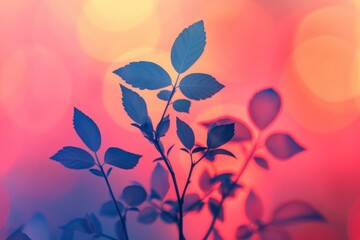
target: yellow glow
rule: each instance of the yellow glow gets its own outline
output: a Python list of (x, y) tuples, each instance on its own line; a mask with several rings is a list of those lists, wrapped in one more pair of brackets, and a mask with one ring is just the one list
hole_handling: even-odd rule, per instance
[(136, 0), (131, 1), (127, 0), (89, 0), (84, 6), (84, 13), (93, 25), (102, 30), (109, 31), (122, 31), (131, 29), (135, 27), (147, 19), (153, 11), (156, 3), (152, 0)]
[(353, 89), (356, 84), (356, 79), (353, 74), (355, 66), (355, 59), (354, 46), (348, 42), (340, 38), (332, 36), (321, 36), (310, 39), (296, 48), (293, 56), (295, 66), (305, 85), (316, 95), (325, 101), (334, 102), (339, 102), (349, 100), (356, 96)]

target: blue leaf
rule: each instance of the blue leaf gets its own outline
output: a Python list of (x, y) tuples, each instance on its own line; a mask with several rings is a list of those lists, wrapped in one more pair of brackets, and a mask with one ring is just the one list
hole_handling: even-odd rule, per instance
[(92, 222), (85, 218), (77, 218), (62, 226), (60, 227), (64, 230), (71, 231), (78, 231), (84, 233), (91, 234), (95, 233), (95, 227)]
[(250, 101), (248, 109), (250, 117), (256, 127), (262, 130), (269, 126), (274, 120), (278, 114), (280, 110), (281, 106), (281, 100), (279, 95), (274, 89), (270, 88), (268, 89), (262, 90), (256, 93)]
[(178, 99), (173, 102), (173, 106), (174, 110), (176, 110), (178, 112), (184, 112), (189, 113), (190, 108), (191, 104), (191, 102), (189, 100), (185, 99)]
[(101, 143), (101, 135), (98, 127), (94, 121), (86, 115), (76, 108), (74, 108), (73, 123), (75, 131), (88, 148), (94, 152), (98, 151), (100, 147)]
[(305, 149), (296, 142), (289, 134), (281, 133), (274, 133), (269, 136), (266, 140), (265, 145), (269, 152), (275, 157), (280, 160), (286, 160), (299, 153), (305, 150)]
[(254, 231), (247, 225), (243, 225), (239, 227), (238, 226), (236, 233), (236, 239), (239, 240), (243, 240), (248, 239), (253, 235)]
[(211, 213), (213, 216), (217, 216), (217, 219), (221, 220), (219, 221), (224, 221), (224, 214), (223, 210), (220, 205), (220, 202), (217, 200), (213, 198), (210, 198), (208, 204), (209, 209)]
[(223, 240), (223, 238), (220, 234), (218, 230), (215, 228), (213, 228), (213, 234), (214, 240)]
[(195, 193), (189, 193), (191, 194), (187, 194), (184, 199), (183, 211), (185, 212), (196, 211), (200, 211), (204, 205), (201, 198), (200, 198), (199, 194)]
[(260, 231), (260, 236), (261, 240), (291, 240), (291, 236), (286, 232), (284, 230), (271, 228), (265, 228), (264, 230)]
[(123, 150), (119, 148), (112, 147), (107, 149), (106, 154), (105, 152), (104, 162), (113, 166), (123, 169), (131, 169), (135, 167), (138, 163), (139, 159), (143, 156), (132, 153)]
[(215, 150), (210, 150), (208, 154), (209, 154), (215, 157), (217, 155), (224, 155), (229, 156), (235, 158), (237, 157), (232, 153), (229, 151), (225, 149), (213, 149)]
[(212, 127), (209, 128), (207, 136), (207, 147), (212, 149), (217, 148), (225, 144), (226, 143), (231, 140), (234, 135), (234, 130), (235, 132), (234, 126), (234, 122), (230, 124), (220, 125), (216, 125)]
[(21, 227), (19, 228), (8, 237), (7, 240), (31, 240), (31, 238), (24, 233), (22, 232), (23, 228), (24, 227)]
[(258, 156), (255, 156), (254, 159), (256, 164), (262, 168), (266, 170), (269, 170), (269, 166), (267, 161), (263, 158)]
[(103, 173), (99, 170), (97, 169), (89, 169), (90, 172), (96, 176), (100, 177), (104, 177)]
[(106, 176), (108, 177), (112, 171), (113, 169), (111, 166), (107, 171)]
[(322, 214), (307, 203), (302, 201), (292, 201), (284, 204), (280, 206), (274, 211), (271, 223), (271, 225), (281, 226), (285, 226), (304, 222), (315, 221), (321, 221), (319, 222), (326, 221)]
[(206, 36), (204, 28), (204, 24), (202, 20), (191, 25), (187, 28), (182, 31), (176, 39), (172, 47), (171, 52), (171, 61), (173, 66), (178, 73), (182, 73), (189, 69), (199, 58), (203, 52), (205, 47), (206, 41)]
[(211, 97), (218, 92), (223, 88), (224, 88), (224, 85), (220, 84), (217, 80), (210, 75), (206, 74), (198, 73), (193, 73), (184, 77), (181, 81), (179, 85), (180, 90), (183, 94), (185, 96), (190, 99), (195, 100), (203, 100)]
[(250, 221), (254, 222), (261, 219), (263, 215), (263, 206), (260, 198), (251, 190), (246, 200), (245, 207), (245, 212), (247, 217)]
[(157, 163), (157, 164), (152, 174), (151, 179), (151, 192), (156, 194), (152, 194), (152, 197), (161, 200), (163, 199), (169, 190), (170, 186), (169, 180), (168, 171), (163, 168), (161, 164)]
[(160, 217), (164, 222), (169, 224), (178, 222), (177, 221), (178, 207), (178, 206), (177, 202), (172, 200), (166, 200), (162, 205), (161, 210)]
[(157, 95), (158, 98), (162, 100), (167, 101), (170, 99), (172, 92), (173, 91), (167, 90), (161, 90)]
[[(118, 217), (118, 213), (115, 205), (113, 201), (106, 201), (101, 207), (100, 211), (100, 215), (108, 217)], [(123, 211), (125, 207), (124, 206), (120, 201), (117, 201), (117, 204), (121, 212)]]
[(168, 148), (166, 155), (167, 153), (167, 157), (168, 156), (175, 145), (174, 143), (173, 145), (169, 147), (169, 150)]
[(102, 226), (100, 222), (94, 213), (90, 213), (92, 214), (87, 214), (86, 217), (87, 220), (92, 223), (95, 229), (95, 232), (98, 233), (102, 233)]
[(146, 89), (153, 90), (162, 88), (171, 85), (171, 78), (167, 72), (163, 68), (157, 64), (152, 62), (141, 61), (139, 62), (133, 62), (123, 67), (118, 69), (112, 72), (119, 76), (127, 83), (134, 87), (141, 89)]
[(159, 215), (158, 211), (153, 207), (144, 207), (139, 213), (137, 219), (137, 221), (143, 224), (151, 224), (156, 221), (156, 220)]
[(120, 220), (116, 222), (115, 225), (115, 230), (117, 237), (118, 240), (126, 240), (125, 233), (122, 222), (120, 221), (122, 220)]
[(157, 127), (156, 132), (158, 138), (165, 136), (170, 126), (170, 122), (169, 115), (167, 116), (161, 121)]
[(72, 169), (87, 169), (92, 167), (95, 165), (95, 161), (91, 154), (84, 150), (80, 148), (68, 146), (60, 150), (54, 155), (49, 159), (51, 159), (61, 163), (62, 164), (66, 167)]
[(230, 140), (233, 142), (239, 142), (251, 140), (253, 139), (252, 133), (248, 125), (243, 121), (237, 118), (229, 116), (225, 116), (214, 120), (203, 122), (200, 124), (208, 128), (213, 124), (215, 123), (217, 125), (222, 125), (232, 123), (236, 124), (235, 125), (235, 132), (234, 137)]
[(202, 191), (206, 192), (210, 191), (213, 185), (211, 184), (213, 184), (212, 179), (208, 171), (206, 170), (204, 170), (200, 176), (199, 181), (199, 185)]
[(147, 108), (146, 103), (142, 97), (137, 93), (131, 90), (120, 84), (121, 89), (122, 93), (122, 100), (123, 106), (128, 115), (132, 120), (141, 125), (147, 122), (148, 116)]
[(136, 185), (130, 185), (123, 189), (122, 193), (122, 197), (125, 203), (129, 206), (133, 207), (141, 205), (146, 199), (147, 195), (146, 191), (145, 190), (142, 186)]
[(178, 137), (181, 142), (186, 148), (190, 150), (193, 148), (195, 141), (195, 136), (193, 131), (190, 126), (183, 121), (178, 118), (176, 119), (177, 131), (176, 130)]

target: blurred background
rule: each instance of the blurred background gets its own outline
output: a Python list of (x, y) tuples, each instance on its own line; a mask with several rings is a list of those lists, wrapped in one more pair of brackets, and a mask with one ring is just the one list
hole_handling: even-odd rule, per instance
[[(299, 199), (307, 201), (324, 214), (328, 223), (307, 223), (286, 229), (295, 240), (314, 239), (340, 240), (345, 239), (360, 240), (360, 99), (360, 0), (185, 0), (62, 0), (0, 0), (0, 219), (0, 238), (4, 239), (8, 232), (30, 221), (39, 212), (45, 216), (35, 218), (47, 225), (48, 233), (44, 239), (59, 239), (61, 232), (58, 227), (72, 219), (93, 212), (98, 213), (101, 204), (109, 198), (104, 181), (88, 172), (69, 170), (48, 158), (65, 145), (85, 147), (72, 128), (73, 106), (77, 107), (94, 119), (102, 132), (103, 142), (102, 153), (111, 145), (144, 155), (138, 167), (131, 171), (114, 170), (110, 179), (117, 196), (128, 182), (136, 180), (148, 187), (154, 158), (158, 157), (150, 144), (133, 128), (129, 126), (131, 122), (122, 107), (119, 86), (120, 79), (111, 72), (131, 61), (147, 60), (156, 62), (166, 68), (172, 77), (176, 76), (170, 61), (170, 50), (173, 42), (182, 29), (199, 20), (204, 19), (207, 36), (207, 44), (203, 56), (189, 71), (209, 73), (226, 87), (210, 100), (194, 102), (189, 115), (178, 114), (198, 132), (197, 139), (204, 141), (206, 132), (198, 122), (228, 115), (249, 121), (246, 108), (250, 98), (257, 90), (273, 87), (280, 92), (283, 102), (281, 114), (268, 131), (290, 132), (308, 150), (283, 163), (269, 157), (270, 171), (264, 171), (251, 164), (242, 181), (256, 191), (263, 201), (267, 218), (276, 206), (288, 200)], [(135, 239), (176, 239), (176, 226), (160, 222), (147, 226), (136, 224), (136, 213), (129, 216), (129, 233)], [(246, 222), (243, 205), (246, 194), (240, 195), (226, 204), (226, 222), (216, 225), (226, 239), (234, 239), (236, 227)], [(209, 212), (205, 209), (200, 215), (188, 214), (185, 227), (188, 239), (201, 239), (210, 223)], [(160, 118), (164, 105), (153, 92), (141, 91), (142, 96), (146, 99), (151, 116), (155, 122)], [(229, 146), (239, 158), (217, 160), (216, 165), (222, 169), (239, 169), (242, 163), (241, 147)], [(176, 151), (174, 163), (181, 181), (184, 180), (188, 165), (182, 154)], [(173, 126), (165, 144), (179, 143)], [(198, 184), (194, 180), (190, 192), (198, 191)]]

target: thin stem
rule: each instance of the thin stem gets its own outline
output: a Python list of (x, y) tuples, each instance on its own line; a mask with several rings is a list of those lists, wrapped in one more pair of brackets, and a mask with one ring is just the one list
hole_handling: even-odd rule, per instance
[(227, 197), (231, 194), (234, 189), (240, 178), (244, 173), (250, 162), (257, 148), (258, 143), (261, 135), (261, 133), (260, 132), (252, 148), (245, 161), (245, 162), (237, 175), (235, 179), (229, 187), (229, 190), (223, 195), (219, 204), (219, 211), (216, 212), (216, 214), (214, 214), (212, 221), (205, 235), (204, 240), (208, 239), (209, 235), (210, 235), (219, 214)]
[(190, 153), (190, 161), (191, 163), (190, 168), (186, 182), (181, 197), (181, 202), (182, 206), (184, 204), (184, 200), (187, 189), (190, 184), (191, 180), (192, 173), (195, 166), (192, 155), (192, 153)]
[(111, 197), (115, 205), (118, 215), (119, 215), (122, 226), (123, 227), (125, 240), (127, 240), (129, 239), (127, 231), (126, 226), (125, 220), (121, 213), (121, 211), (117, 203), (116, 198), (112, 190), (110, 183), (106, 174), (104, 170), (102, 165), (99, 160), (96, 152), (95, 151), (95, 156), (97, 163), (97, 164), (101, 171), (105, 180)]

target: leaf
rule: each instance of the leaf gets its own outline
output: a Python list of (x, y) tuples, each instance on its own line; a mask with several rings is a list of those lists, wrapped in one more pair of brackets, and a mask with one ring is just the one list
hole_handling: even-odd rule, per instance
[[(169, 180), (168, 173), (162, 166), (161, 164), (157, 163), (157, 164), (152, 174), (151, 179), (151, 184), (152, 198), (158, 198), (156, 199), (162, 200), (166, 195), (169, 190), (170, 186)], [(152, 194), (155, 193), (154, 195)]]
[(286, 226), (299, 223), (313, 221), (318, 221), (322, 222), (326, 220), (325, 219), (320, 212), (319, 212), (306, 202), (300, 201), (292, 201), (284, 204), (280, 206), (274, 211), (271, 223), (271, 225), (282, 226)]
[(113, 169), (111, 166), (107, 171), (106, 176), (108, 177), (112, 171)]
[(215, 228), (213, 228), (213, 234), (214, 240), (223, 240), (223, 238), (220, 234), (218, 230)]
[(184, 146), (188, 149), (190, 150), (193, 148), (195, 141), (195, 136), (193, 131), (190, 126), (183, 121), (178, 118), (176, 118), (177, 132), (176, 130), (179, 139)]
[(156, 132), (158, 138), (165, 136), (170, 126), (170, 122), (169, 115), (167, 116), (159, 123), (157, 127)]
[(23, 228), (23, 226), (19, 228), (8, 237), (7, 240), (31, 240), (31, 238), (29, 236), (22, 232)]
[(141, 89), (146, 89), (153, 90), (163, 88), (171, 85), (171, 78), (167, 72), (160, 66), (156, 63), (144, 61), (138, 62), (132, 62), (125, 66), (113, 71), (113, 73), (119, 76), (127, 83), (134, 87)]
[(95, 227), (92, 222), (85, 218), (77, 218), (62, 226), (60, 227), (64, 230), (71, 231), (76, 231), (84, 233), (91, 234), (95, 233)]
[(104, 177), (103, 173), (99, 170), (97, 169), (89, 169), (90, 172), (96, 176), (100, 177)]
[(64, 147), (51, 157), (49, 158), (51, 159), (61, 163), (63, 165), (68, 168), (73, 169), (87, 169), (92, 167), (95, 165), (95, 161), (91, 154), (84, 150), (80, 148), (69, 146), (65, 146), (67, 147)]
[(274, 133), (269, 136), (265, 141), (265, 145), (269, 152), (275, 157), (280, 160), (286, 160), (301, 152), (305, 150), (302, 146), (299, 145), (289, 134), (279, 133)]
[(190, 151), (188, 149), (184, 148), (180, 148), (180, 150), (186, 153), (190, 153)]
[(265, 230), (260, 231), (260, 236), (261, 240), (291, 240), (291, 236), (286, 232), (284, 230), (278, 229), (268, 228), (263, 229)]
[(190, 99), (195, 100), (203, 100), (211, 97), (221, 90), (225, 86), (221, 84), (215, 79), (215, 78), (210, 75), (201, 73), (193, 73), (184, 77), (181, 81), (179, 85), (180, 90), (183, 94), (185, 96)]
[(128, 206), (132, 206), (133, 207), (141, 205), (146, 199), (147, 195), (146, 191), (145, 190), (142, 186), (136, 185), (130, 185), (123, 189), (122, 196), (123, 199)]
[(118, 220), (115, 224), (115, 230), (117, 237), (118, 240), (126, 240), (125, 233), (122, 222), (120, 221), (122, 220)]
[(208, 128), (214, 123), (216, 123), (216, 125), (221, 125), (233, 123), (235, 124), (235, 130), (234, 137), (230, 140), (233, 142), (239, 142), (252, 140), (253, 136), (248, 124), (241, 120), (237, 118), (230, 116), (226, 116), (210, 121), (201, 122), (201, 125)]
[(121, 89), (122, 93), (122, 100), (123, 106), (128, 115), (132, 120), (141, 125), (145, 123), (146, 123), (147, 119), (148, 119), (148, 115), (146, 103), (142, 97), (137, 93), (131, 90), (120, 84)]
[(229, 141), (231, 140), (231, 139), (234, 135), (234, 122), (230, 124), (220, 125), (216, 125), (210, 128), (209, 128), (207, 136), (207, 147), (212, 149), (217, 148), (223, 145)]
[(246, 200), (245, 207), (245, 212), (247, 217), (250, 221), (254, 222), (261, 219), (263, 215), (263, 206), (261, 201), (259, 197), (251, 190)]
[[(118, 213), (115, 205), (113, 201), (107, 201), (101, 206), (100, 211), (100, 215), (108, 217), (118, 217)], [(117, 201), (117, 204), (120, 210), (122, 213), (125, 208), (123, 204), (119, 201)]]
[(157, 96), (160, 100), (167, 101), (170, 99), (172, 92), (173, 91), (167, 90), (161, 90), (157, 95)]
[(165, 160), (161, 157), (159, 157), (155, 159), (154, 158), (153, 162)]
[(194, 148), (192, 151), (192, 153), (205, 152), (206, 149), (207, 151), (207, 148), (206, 147), (202, 147), (201, 146)]
[(151, 224), (156, 221), (156, 220), (159, 215), (158, 211), (153, 207), (144, 207), (139, 213), (137, 219), (137, 221), (143, 224)]
[(123, 169), (131, 169), (135, 167), (138, 163), (139, 160), (142, 156), (122, 150), (123, 149), (113, 147), (109, 147), (105, 153), (104, 162), (113, 166)]
[(168, 156), (175, 145), (174, 143), (172, 146), (171, 145), (167, 151), (167, 156)]
[(239, 240), (248, 239), (252, 236), (254, 232), (249, 226), (250, 225), (243, 225), (239, 227), (238, 226), (236, 233), (236, 239)]
[(250, 117), (253, 122), (258, 129), (262, 130), (269, 126), (274, 120), (278, 114), (280, 110), (281, 106), (281, 100), (279, 95), (274, 89), (270, 88), (268, 89), (262, 90), (256, 93), (250, 101), (249, 104), (248, 109)]
[(188, 100), (184, 99), (178, 99), (173, 102), (173, 106), (174, 110), (176, 110), (178, 112), (184, 112), (189, 113), (190, 108), (191, 104), (192, 103)]
[(205, 169), (200, 176), (199, 181), (199, 185), (202, 190), (202, 191), (207, 192), (211, 190), (212, 186), (212, 182), (211, 178), (212, 179), (208, 171)]
[(187, 194), (184, 199), (184, 204), (183, 206), (184, 212), (196, 211), (200, 211), (204, 205), (204, 204), (201, 199), (199, 195), (200, 194), (194, 193), (190, 193), (192, 194)]
[(266, 170), (269, 170), (269, 166), (267, 161), (263, 158), (258, 156), (255, 156), (254, 159), (256, 164), (260, 167)]
[(92, 223), (95, 229), (95, 232), (98, 233), (102, 233), (102, 226), (100, 222), (94, 213), (91, 213), (86, 215), (86, 219)]
[(165, 211), (163, 210), (160, 214), (161, 221), (162, 219), (164, 222), (169, 224), (174, 223), (177, 221), (176, 218), (175, 214), (171, 212)]
[(99, 150), (101, 143), (101, 135), (98, 127), (94, 121), (82, 112), (76, 108), (74, 108), (73, 123), (75, 131), (88, 148), (94, 152), (96, 152)]
[(217, 216), (217, 219), (221, 220), (219, 221), (224, 221), (224, 214), (223, 210), (220, 205), (220, 202), (217, 200), (213, 198), (210, 198), (208, 204), (209, 209), (211, 213), (214, 217)]
[(182, 73), (189, 69), (199, 58), (203, 52), (205, 47), (206, 41), (206, 34), (204, 28), (204, 24), (202, 20), (191, 25), (187, 28), (182, 31), (176, 39), (172, 47), (171, 52), (171, 61), (173, 66), (178, 73)]
[(208, 154), (209, 154), (215, 157), (217, 155), (224, 155), (229, 156), (235, 158), (237, 157), (232, 153), (229, 151), (225, 149), (213, 149), (215, 150), (210, 150)]

